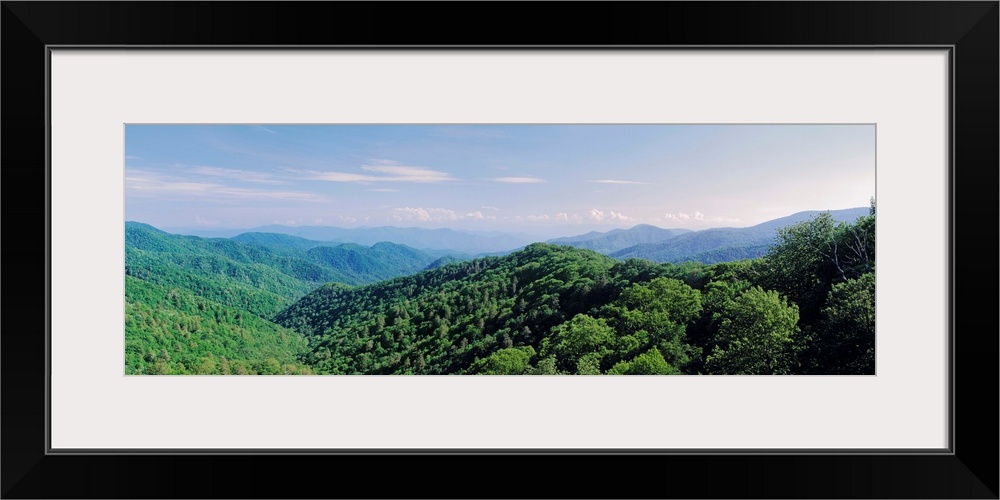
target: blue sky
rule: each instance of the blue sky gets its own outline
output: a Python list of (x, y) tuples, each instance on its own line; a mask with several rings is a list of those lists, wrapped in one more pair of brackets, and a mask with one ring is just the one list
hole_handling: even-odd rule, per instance
[(445, 227), (487, 231), (507, 231), (557, 236), (642, 224), (693, 229), (747, 226), (800, 211), (864, 207), (875, 194), (875, 125), (210, 125), (127, 125), (125, 131), (125, 219), (145, 222), (161, 228), (249, 228), (267, 224), (357, 226)]

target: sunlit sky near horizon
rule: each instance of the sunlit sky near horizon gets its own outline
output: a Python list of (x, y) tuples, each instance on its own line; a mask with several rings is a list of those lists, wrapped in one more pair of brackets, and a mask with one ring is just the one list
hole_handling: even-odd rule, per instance
[(125, 218), (164, 228), (251, 228), (264, 225), (391, 226), (518, 232), (552, 237), (643, 224), (672, 228), (744, 227), (805, 210), (831, 210), (867, 206), (875, 193), (875, 125), (125, 125)]

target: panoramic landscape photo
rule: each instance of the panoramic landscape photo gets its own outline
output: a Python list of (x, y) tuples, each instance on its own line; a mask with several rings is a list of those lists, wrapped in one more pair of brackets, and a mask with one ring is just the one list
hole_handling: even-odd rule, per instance
[(875, 125), (125, 125), (125, 297), (124, 368), (127, 375), (875, 375)]

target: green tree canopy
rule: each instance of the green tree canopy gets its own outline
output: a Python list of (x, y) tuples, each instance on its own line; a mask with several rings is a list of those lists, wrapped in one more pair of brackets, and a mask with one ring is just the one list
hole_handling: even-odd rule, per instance
[(611, 375), (664, 375), (679, 374), (680, 370), (672, 366), (666, 361), (661, 353), (655, 347), (629, 361), (623, 361), (615, 364), (607, 373)]
[(499, 349), (484, 359), (478, 359), (470, 366), (469, 373), (493, 375), (519, 375), (528, 373), (532, 369), (530, 362), (531, 358), (535, 356), (536, 352), (531, 346), (523, 346), (523, 347)]
[(577, 364), (586, 356), (585, 367), (593, 364), (595, 359), (599, 362), (604, 356), (611, 353), (615, 338), (615, 330), (608, 325), (604, 319), (597, 319), (585, 314), (578, 314), (569, 321), (553, 327), (551, 335), (543, 340), (541, 346), (541, 356), (547, 356), (553, 353), (562, 364), (561, 369), (573, 372), (577, 371)]
[(821, 312), (821, 318), (813, 346), (815, 367), (812, 372), (828, 374), (875, 374), (875, 282), (874, 273), (867, 273), (858, 278), (834, 285), (828, 296), (826, 305)]
[(774, 291), (766, 291), (758, 287), (752, 287), (724, 306), (720, 314), (721, 320), (713, 351), (706, 359), (706, 369), (715, 374), (789, 374), (795, 367), (796, 352), (795, 342), (798, 331), (798, 308)]

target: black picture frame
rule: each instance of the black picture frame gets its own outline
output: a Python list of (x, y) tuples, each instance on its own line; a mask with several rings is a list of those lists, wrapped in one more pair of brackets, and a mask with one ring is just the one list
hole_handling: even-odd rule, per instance
[[(999, 2), (674, 2), (553, 4), (544, 9), (537, 3), (118, 2), (2, 2), (2, 7), (2, 123), (6, 239), (1, 250), (9, 269), (28, 269), (30, 278), (8, 274), (0, 352), (2, 375), (2, 497), (7, 498), (146, 498), (469, 497), (896, 498), (998, 498), (997, 314), (998, 238), (998, 65)], [(420, 46), (761, 47), (950, 47), (952, 66), (953, 197), (952, 210), (953, 405), (951, 454), (680, 454), (658, 455), (509, 454), (331, 455), (269, 454), (124, 454), (56, 455), (47, 453), (46, 428), (48, 239), (47, 150), (47, 47), (162, 46), (414, 46)], [(577, 471), (569, 477), (556, 471), (567, 469)]]

